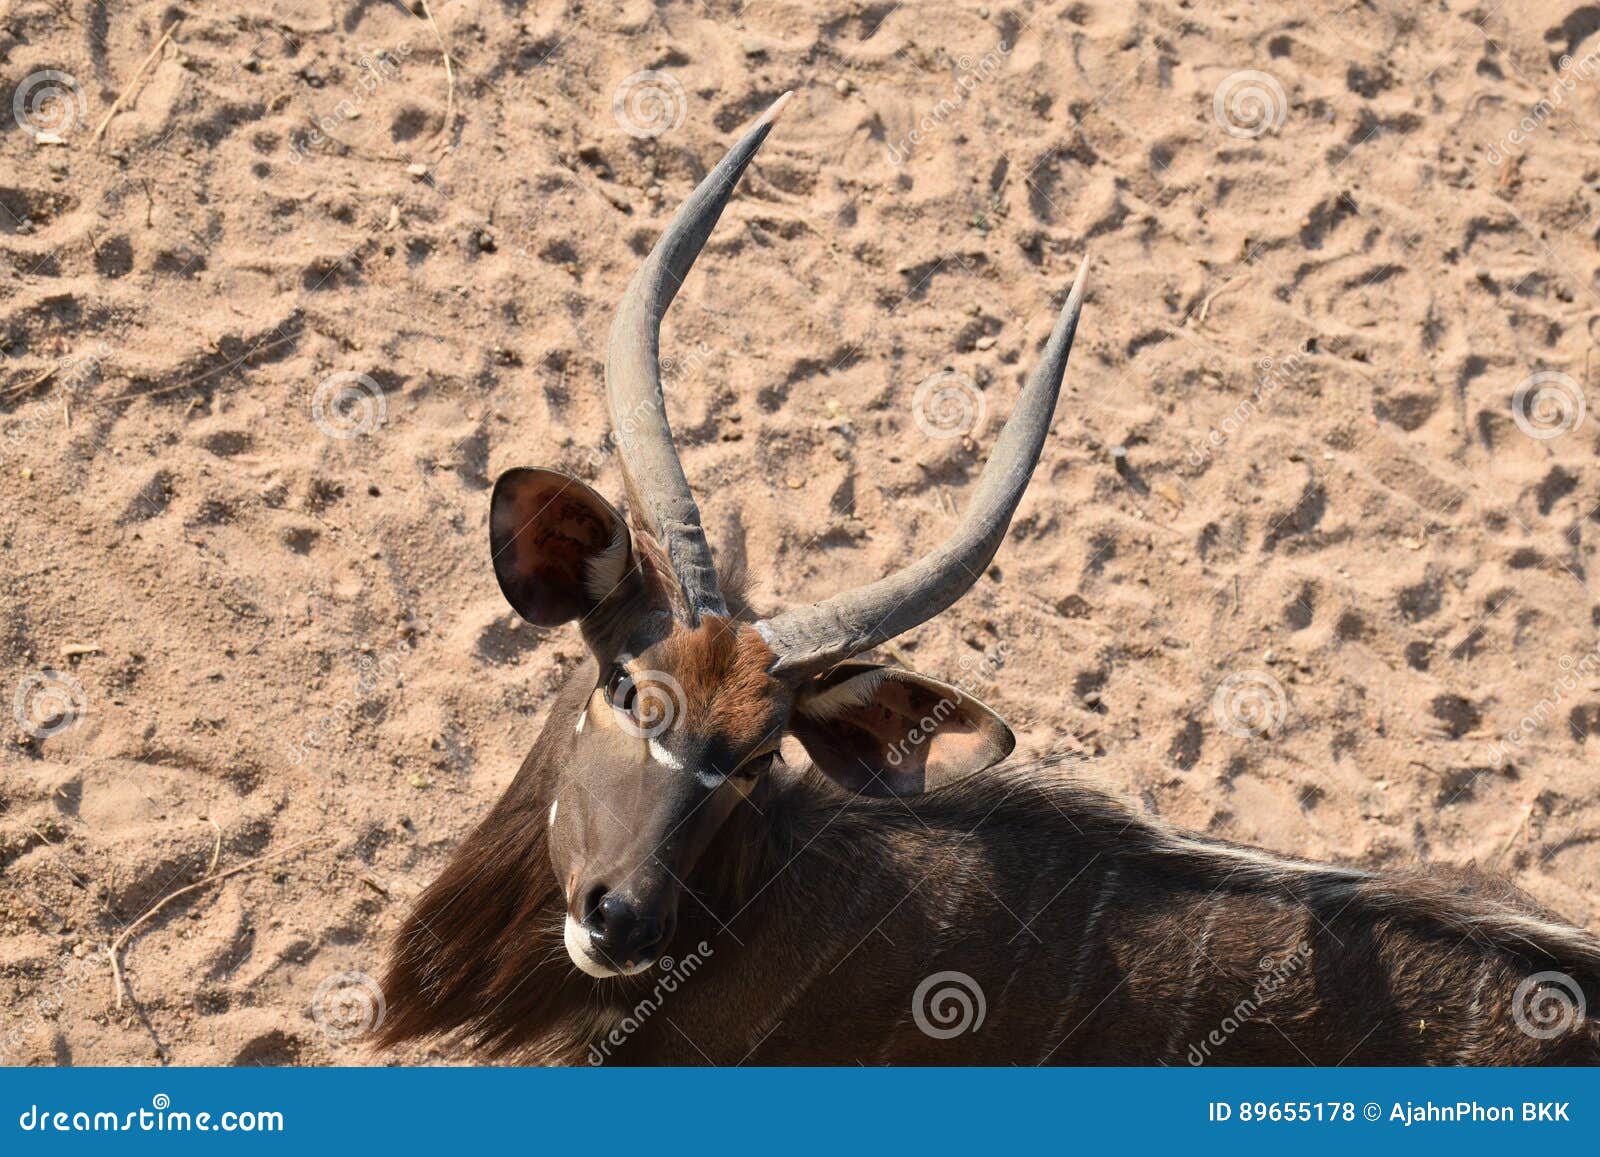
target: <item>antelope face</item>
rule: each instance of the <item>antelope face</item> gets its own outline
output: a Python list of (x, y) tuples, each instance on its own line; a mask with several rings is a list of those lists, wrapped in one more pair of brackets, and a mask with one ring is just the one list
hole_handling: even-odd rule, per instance
[(583, 482), (554, 471), (517, 469), (499, 477), (491, 504), (491, 539), (497, 578), (510, 603), (523, 617), (543, 627), (577, 619), (593, 660), (577, 669), (538, 742), (550, 801), (547, 815), (551, 865), (566, 901), (564, 943), (575, 967), (597, 978), (640, 972), (665, 951), (674, 929), (683, 885), (726, 820), (774, 766), (782, 736), (794, 734), (822, 771), (848, 790), (877, 794), (911, 793), (990, 765), (1012, 750), (1011, 732), (991, 711), (961, 690), (907, 671), (861, 662), (838, 663), (823, 674), (792, 680), (775, 673), (780, 661), (758, 625), (707, 611), (690, 622), (683, 593), (645, 557), (618, 512)]
[(498, 478), (491, 506), (491, 545), (497, 577), (513, 608), (542, 627), (578, 619), (593, 660), (578, 670), (540, 738), (551, 796), (548, 814), (552, 866), (567, 902), (565, 943), (575, 966), (596, 977), (640, 971), (659, 955), (672, 935), (682, 884), (723, 822), (774, 759), (792, 698), (785, 684), (768, 673), (775, 656), (751, 625), (710, 613), (687, 625), (662, 574), (642, 560), (633, 535), (615, 508), (579, 480), (553, 471), (517, 469)]
[(707, 618), (694, 628), (679, 628), (637, 654), (624, 653), (597, 667), (598, 677), (572, 728), (567, 754), (557, 773), (550, 819), (551, 864), (567, 898), (565, 943), (575, 965), (594, 976), (641, 970), (663, 951), (673, 933), (682, 886), (719, 828), (773, 762), (782, 732), (787, 692), (764, 672), (770, 653), (747, 625)]
[(865, 587), (752, 624), (730, 616), (667, 422), (657, 360), (660, 320), (787, 96), (745, 134), (684, 205), (634, 278), (617, 312), (606, 360), (607, 395), (629, 499), (631, 523), (587, 484), (554, 470), (514, 469), (497, 479), (489, 519), (494, 568), (502, 590), (519, 615), (542, 627), (578, 621), (592, 660), (573, 677), (536, 748), (548, 794), (549, 854), (566, 902), (565, 945), (575, 967), (597, 979), (636, 972), (662, 953), (671, 938), (685, 879), (713, 846), (713, 837), (772, 767), (782, 735), (793, 734), (822, 773), (847, 791), (888, 796), (920, 792), (988, 767), (1009, 753), (1015, 741), (1004, 722), (963, 690), (912, 672), (851, 658), (925, 621), (955, 601), (987, 567), (1003, 537), (1048, 431), (1082, 300), (1082, 272), (959, 523), (929, 556)]
[(598, 667), (598, 677), (573, 726), (567, 755), (559, 769), (550, 816), (552, 865), (568, 899), (564, 942), (575, 965), (594, 976), (642, 970), (662, 951), (672, 936), (681, 887), (718, 829), (774, 760), (782, 732), (786, 690), (765, 672), (772, 654), (748, 625), (708, 617), (695, 628), (678, 628), (637, 655), (625, 653)]

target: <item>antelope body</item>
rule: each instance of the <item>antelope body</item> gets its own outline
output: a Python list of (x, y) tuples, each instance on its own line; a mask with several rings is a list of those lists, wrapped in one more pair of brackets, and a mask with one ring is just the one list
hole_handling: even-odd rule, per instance
[[(758, 621), (723, 590), (667, 425), (657, 360), (660, 320), (787, 96), (748, 132), (690, 196), (630, 285), (613, 328), (605, 375), (633, 523), (581, 481), (549, 470), (511, 470), (497, 480), (489, 518), (496, 576), (512, 607), (536, 625), (578, 622), (590, 654), (569, 679), (515, 781), (418, 902), (397, 940), (387, 981), (386, 1042), (450, 1036), (486, 1053), (554, 1063), (1600, 1063), (1600, 1026), (1587, 1012), (1600, 993), (1600, 940), (1551, 918), (1507, 885), (1485, 878), (1382, 874), (1285, 858), (1172, 829), (1133, 814), (1048, 764), (994, 768), (1015, 746), (1006, 724), (963, 690), (912, 672), (854, 658), (945, 609), (989, 566), (1036, 463), (1053, 413), (1083, 298), (1083, 268), (953, 535), (919, 561), (864, 588)], [(777, 755), (786, 734), (804, 747), (811, 765), (790, 769)]]

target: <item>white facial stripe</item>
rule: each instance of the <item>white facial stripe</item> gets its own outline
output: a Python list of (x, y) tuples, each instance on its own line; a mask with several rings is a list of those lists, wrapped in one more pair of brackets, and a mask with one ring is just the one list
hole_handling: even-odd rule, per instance
[(559, 801), (554, 801), (550, 810), (548, 822), (549, 826), (553, 828), (555, 823), (559, 805)]
[(585, 727), (587, 719), (587, 707), (585, 707), (580, 714), (575, 727), (576, 733), (582, 733)]
[(670, 770), (681, 771), (684, 767), (684, 762), (669, 750), (654, 737), (650, 737), (647, 741), (648, 750), (655, 761)]

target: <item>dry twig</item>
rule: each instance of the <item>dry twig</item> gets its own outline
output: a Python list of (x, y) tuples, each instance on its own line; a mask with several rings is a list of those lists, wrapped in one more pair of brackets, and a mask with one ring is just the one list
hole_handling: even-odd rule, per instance
[(1206, 320), (1211, 304), (1218, 298), (1248, 283), (1253, 278), (1253, 270), (1227, 283), (1208, 296), (1203, 302), (1196, 316), (1196, 327), (1203, 325)]
[(312, 843), (329, 838), (326, 834), (300, 841), (277, 852), (265, 854), (221, 872), (215, 871), (215, 863), (220, 851), (220, 827), (212, 861), (212, 869), (201, 879), (167, 894), (126, 927), (112, 943), (109, 951), (116, 1007), (121, 1008), (128, 988), (121, 968), (120, 955), (122, 948), (137, 930), (174, 900), (207, 885), (252, 869), (272, 860), (280, 859)]
[(440, 134), (445, 135), (449, 133), (453, 124), (454, 108), (455, 80), (450, 49), (435, 18), (426, 0), (419, 0), (422, 11), (439, 43), (447, 78), (447, 106), (445, 119)]
[(118, 96), (98, 125), (92, 137), (93, 142), (98, 146), (111, 120), (120, 109), (125, 100), (170, 39), (181, 21), (181, 16), (169, 25), (128, 83)]

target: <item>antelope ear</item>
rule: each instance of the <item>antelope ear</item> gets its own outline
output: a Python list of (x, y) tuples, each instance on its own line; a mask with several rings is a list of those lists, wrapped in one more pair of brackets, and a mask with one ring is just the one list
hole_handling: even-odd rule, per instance
[(554, 470), (518, 468), (503, 473), (496, 481), (491, 500), (490, 533), (495, 575), (508, 602), (525, 619), (539, 626), (553, 627), (585, 616), (610, 595), (641, 581), (625, 521), (617, 510), (584, 482)]
[(1012, 752), (1016, 738), (1001, 718), (986, 706), (957, 687), (902, 669), (855, 661), (843, 663), (801, 687), (788, 725), (820, 770), (842, 786), (864, 795), (887, 796), (909, 795), (932, 790), (992, 766)]

